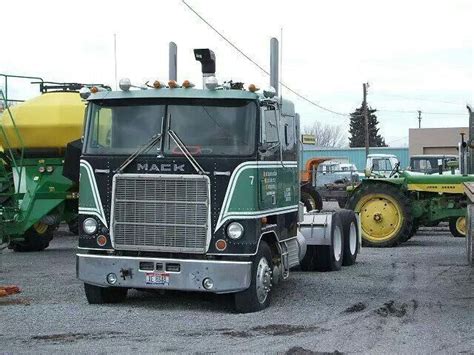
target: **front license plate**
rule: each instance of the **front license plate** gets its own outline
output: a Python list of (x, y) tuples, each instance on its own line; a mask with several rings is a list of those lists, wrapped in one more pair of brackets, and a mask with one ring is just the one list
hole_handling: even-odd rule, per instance
[(145, 280), (146, 284), (155, 285), (162, 285), (166, 286), (169, 285), (169, 279), (170, 277), (169, 273), (146, 273), (145, 276)]

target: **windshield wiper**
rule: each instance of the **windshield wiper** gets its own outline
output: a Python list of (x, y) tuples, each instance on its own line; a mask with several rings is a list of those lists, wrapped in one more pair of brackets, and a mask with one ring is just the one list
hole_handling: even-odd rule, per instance
[(156, 133), (158, 134), (153, 135), (145, 144), (141, 146), (125, 160), (115, 172), (116, 173), (120, 173), (138, 156), (143, 153), (147, 151), (161, 140), (162, 134), (160, 133)]
[(168, 130), (168, 134), (170, 137), (188, 160), (195, 169), (199, 174), (209, 174), (208, 172), (204, 171), (204, 170), (195, 159), (191, 153), (189, 151), (185, 145), (175, 132), (171, 130)]

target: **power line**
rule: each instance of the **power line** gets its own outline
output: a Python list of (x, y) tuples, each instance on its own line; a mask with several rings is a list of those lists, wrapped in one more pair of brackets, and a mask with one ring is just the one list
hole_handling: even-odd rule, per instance
[[(418, 110), (391, 110), (381, 109), (377, 109), (377, 111), (382, 112), (394, 113), (413, 114), (418, 114)], [(434, 115), (453, 115), (466, 116), (467, 114), (452, 112), (436, 112), (422, 111), (423, 114)]]
[(401, 95), (396, 94), (392, 94), (374, 93), (374, 95), (377, 95), (389, 97), (399, 98), (407, 100), (416, 101), (420, 101), (438, 103), (448, 104), (460, 106), (458, 105), (465, 105), (458, 102), (449, 101), (441, 100), (429, 99), (417, 97), (412, 97)]
[[(271, 74), (262, 66), (245, 53), (211, 24), (192, 7), (184, 0), (182, 0), (182, 3), (187, 6), (189, 10), (193, 12), (196, 16), (210, 28), (220, 37), (239, 53), (258, 68), (267, 75)], [(320, 109), (337, 115), (344, 116), (349, 116), (349, 114), (341, 113), (325, 107), (317, 103), (296, 91), (284, 83), (280, 81), (280, 85), (301, 99), (311, 104)]]

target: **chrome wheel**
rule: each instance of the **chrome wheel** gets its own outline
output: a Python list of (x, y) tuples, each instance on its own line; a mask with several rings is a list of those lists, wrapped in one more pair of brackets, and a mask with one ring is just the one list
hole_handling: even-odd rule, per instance
[(335, 260), (338, 261), (341, 259), (342, 255), (342, 232), (339, 226), (337, 226), (334, 230), (333, 248), (334, 256)]
[(355, 223), (351, 223), (349, 231), (349, 245), (351, 254), (353, 255), (356, 253), (357, 245), (357, 231)]
[(271, 270), (268, 262), (266, 258), (262, 257), (259, 261), (257, 268), (256, 277), (256, 286), (257, 296), (259, 303), (263, 304), (266, 300), (271, 289)]

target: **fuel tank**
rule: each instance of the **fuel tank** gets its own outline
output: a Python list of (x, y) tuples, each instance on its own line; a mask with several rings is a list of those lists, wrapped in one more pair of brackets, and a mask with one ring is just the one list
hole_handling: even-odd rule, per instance
[[(79, 93), (75, 92), (50, 92), (10, 107), (10, 109), (23, 142), (25, 148), (29, 149), (60, 148), (65, 148), (68, 142), (79, 139), (82, 134), (84, 118), (85, 104), (81, 99)], [(0, 117), (0, 121), (11, 148), (21, 148), (21, 144), (7, 110), (5, 110)], [(0, 145), (4, 147), (9, 147), (2, 133), (0, 134)]]

